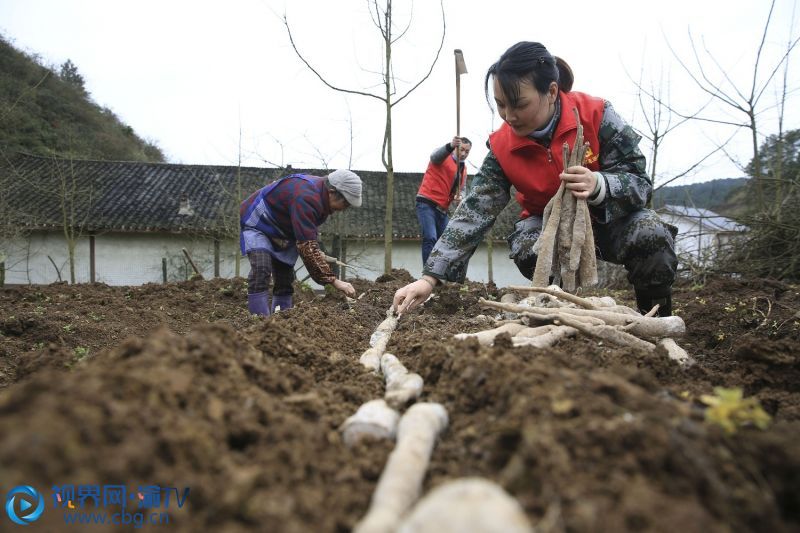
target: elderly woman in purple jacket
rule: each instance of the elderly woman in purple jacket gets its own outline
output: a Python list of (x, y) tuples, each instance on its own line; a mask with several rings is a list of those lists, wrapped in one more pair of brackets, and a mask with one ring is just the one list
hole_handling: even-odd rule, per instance
[[(348, 170), (337, 170), (324, 177), (296, 174), (286, 176), (256, 191), (241, 204), (240, 211), (241, 244), (242, 254), (247, 256), (251, 267), (248, 279), (248, 308), (251, 313), (266, 316), (278, 309), (285, 310), (292, 307), (294, 265), (299, 255), (312, 279), (322, 285), (330, 285), (350, 296), (356, 294), (352, 285), (335, 277), (320, 248), (318, 240), (318, 228), (332, 213), (361, 205), (362, 182), (358, 175)], [(271, 306), (268, 292), (270, 280), (274, 276)]]

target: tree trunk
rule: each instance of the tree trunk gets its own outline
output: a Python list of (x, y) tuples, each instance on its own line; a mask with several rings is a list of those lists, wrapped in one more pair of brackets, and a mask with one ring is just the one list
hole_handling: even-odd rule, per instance
[(214, 277), (216, 278), (220, 277), (220, 242), (218, 238), (214, 238), (213, 242), (214, 254)]
[[(341, 258), (341, 236), (336, 232), (332, 237), (331, 251), (332, 255), (338, 259), (343, 262)], [(333, 273), (338, 279), (342, 279), (340, 273), (341, 275), (341, 269), (340, 265), (333, 263), (331, 267)]]
[(96, 258), (95, 249), (95, 235), (89, 235), (90, 245), (90, 283), (96, 283), (96, 266), (95, 262)]
[(386, 132), (388, 144), (386, 149), (387, 155), (385, 167), (387, 172), (386, 193), (386, 211), (384, 229), (385, 256), (384, 267), (384, 273), (387, 274), (391, 273), (392, 267), (393, 227), (393, 214), (394, 180), (392, 158), (391, 133), (391, 114), (387, 103), (387, 123)]
[(74, 238), (70, 238), (68, 241), (69, 270), (70, 272), (70, 284), (73, 285), (75, 284), (75, 253), (76, 243)]
[(754, 114), (750, 113), (750, 127), (752, 136), (753, 154), (754, 174), (755, 184), (757, 192), (757, 200), (758, 212), (764, 212), (764, 206), (763, 185), (761, 164), (759, 156), (757, 130)]
[(393, 211), (394, 183), (392, 149), (392, 103), (391, 98), (392, 94), (391, 87), (392, 76), (391, 61), (391, 39), (392, 9), (391, 0), (387, 4), (385, 20), (386, 24), (386, 29), (384, 33), (385, 61), (384, 81), (385, 89), (386, 123), (384, 143), (384, 155), (383, 162), (387, 172), (386, 195), (386, 208), (384, 230), (385, 253), (384, 274), (390, 274), (392, 269), (393, 233)]
[[(658, 132), (653, 134), (653, 145), (651, 161), (651, 170), (650, 174), (652, 183), (653, 190), (655, 190), (655, 182), (656, 178), (657, 166), (658, 151), (660, 139)], [(654, 194), (651, 194), (646, 206), (646, 208), (653, 209)]]

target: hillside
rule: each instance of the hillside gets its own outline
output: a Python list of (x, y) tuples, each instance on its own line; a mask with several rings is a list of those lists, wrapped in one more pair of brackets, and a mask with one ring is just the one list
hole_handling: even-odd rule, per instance
[(19, 51), (0, 34), (0, 154), (21, 151), (37, 155), (84, 159), (163, 162), (165, 158), (158, 146), (137, 136), (131, 127), (123, 123), (110, 109), (101, 107), (93, 102), (83, 86), (83, 80), (75, 66), (69, 63), (67, 69), (55, 72), (53, 68), (43, 66), (38, 59)]
[(729, 216), (737, 212), (738, 197), (743, 187), (747, 182), (748, 178), (728, 178), (687, 185), (666, 187), (654, 191), (653, 204), (655, 208), (668, 204), (709, 209), (718, 213)]

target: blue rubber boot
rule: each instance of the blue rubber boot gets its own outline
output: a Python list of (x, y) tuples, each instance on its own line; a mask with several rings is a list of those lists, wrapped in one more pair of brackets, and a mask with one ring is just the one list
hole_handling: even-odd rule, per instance
[(248, 309), (251, 314), (262, 316), (270, 316), (269, 294), (267, 291), (258, 293), (248, 294)]
[(292, 308), (293, 302), (292, 295), (279, 295), (277, 296), (273, 295), (271, 309), (274, 314), (279, 307), (279, 310), (284, 311)]

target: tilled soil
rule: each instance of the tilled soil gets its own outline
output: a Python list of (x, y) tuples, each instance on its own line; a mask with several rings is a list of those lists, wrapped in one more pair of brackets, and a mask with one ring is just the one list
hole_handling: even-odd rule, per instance
[[(0, 495), (17, 485), (35, 486), (48, 502), (43, 516), (25, 530), (119, 531), (120, 526), (64, 526), (64, 510), (51, 508), (53, 485), (191, 487), (186, 505), (169, 509), (169, 531), (347, 531), (364, 515), (392, 443), (367, 441), (351, 449), (343, 444), (338, 428), (363, 402), (383, 396), (383, 381), (358, 363), (372, 332), (385, 316), (395, 290), (411, 279), (407, 272), (397, 271), (374, 282), (354, 280), (360, 298), (350, 304), (338, 293), (318, 295), (298, 289), (295, 308), (266, 319), (252, 317), (246, 311), (246, 283), (239, 279), (125, 287), (56, 285), (0, 288)], [(685, 320), (689, 334), (679, 342), (698, 362), (686, 371), (670, 361), (631, 348), (621, 349), (585, 338), (564, 341), (552, 349), (516, 348), (503, 336), (491, 348), (452, 339), (453, 334), (487, 329), (478, 297), (499, 297), (504, 291), (474, 283), (443, 288), (422, 310), (402, 317), (387, 349), (426, 381), (423, 400), (441, 402), (448, 409), (451, 424), (435, 448), (425, 484), (425, 491), (453, 478), (477, 475), (495, 480), (519, 501), (539, 531), (797, 531), (800, 519), (800, 288), (773, 281), (716, 279), (701, 286), (675, 289), (675, 312)], [(747, 397), (754, 396), (773, 419), (768, 428), (743, 427), (731, 434), (705, 420), (700, 397), (718, 387), (741, 387)], [(618, 302), (631, 304), (629, 291), (610, 292)], [(0, 530), (19, 528), (2, 516)]]

